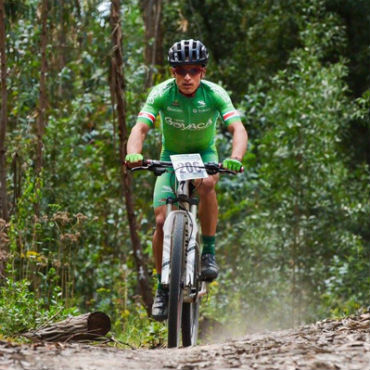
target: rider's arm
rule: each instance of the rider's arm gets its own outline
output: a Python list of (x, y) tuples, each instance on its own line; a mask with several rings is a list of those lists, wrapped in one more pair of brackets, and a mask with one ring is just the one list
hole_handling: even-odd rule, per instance
[(130, 135), (128, 139), (127, 148), (127, 154), (132, 154), (141, 153), (142, 151), (144, 141), (148, 131), (149, 131), (150, 127), (148, 124), (141, 122), (137, 122), (133, 128), (132, 129)]
[[(248, 139), (247, 131), (241, 121), (239, 112), (235, 109), (228, 94), (222, 87), (217, 85), (213, 85), (213, 94), (217, 107), (226, 126), (228, 130), (232, 135), (232, 149), (231, 158), (241, 162), (244, 155), (246, 151)], [(241, 166), (241, 163), (238, 164)]]
[(248, 135), (246, 130), (244, 126), (241, 121), (237, 121), (230, 123), (227, 127), (228, 131), (232, 134), (232, 151), (231, 158), (236, 160), (241, 161), (246, 151), (247, 147), (248, 139)]
[(151, 127), (154, 127), (155, 119), (160, 107), (160, 102), (158, 98), (161, 96), (157, 91), (158, 88), (154, 88), (149, 95), (146, 102), (139, 113), (136, 123), (132, 130), (128, 139), (127, 147), (126, 164), (130, 167), (140, 166), (143, 158), (141, 154), (143, 148), (143, 144), (146, 137), (147, 133)]

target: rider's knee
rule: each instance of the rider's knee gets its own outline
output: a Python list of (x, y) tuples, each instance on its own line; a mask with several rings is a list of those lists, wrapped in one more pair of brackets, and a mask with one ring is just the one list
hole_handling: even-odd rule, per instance
[(217, 179), (214, 178), (210, 176), (210, 177), (203, 179), (203, 180), (198, 189), (199, 194), (201, 195), (213, 192), (214, 190), (215, 192), (215, 186), (217, 182)]
[(156, 228), (162, 230), (165, 220), (166, 213), (164, 212), (166, 211), (162, 212), (158, 211), (160, 212), (156, 212), (155, 216)]

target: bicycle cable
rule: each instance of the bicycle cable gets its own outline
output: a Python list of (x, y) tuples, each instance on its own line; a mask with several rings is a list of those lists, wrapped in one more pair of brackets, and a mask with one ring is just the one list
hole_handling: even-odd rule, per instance
[[(189, 241), (191, 238), (194, 230), (194, 226), (192, 216), (191, 218), (189, 210), (184, 207), (179, 203), (179, 209), (181, 209), (186, 212), (187, 216), (187, 217), (190, 221), (191, 231), (190, 230)], [(175, 175), (176, 171), (187, 166), (179, 166), (178, 168), (174, 169), (172, 170), (174, 170), (172, 175)], [(175, 176), (175, 179), (174, 188), (172, 188), (173, 193), (176, 194), (176, 184), (177, 180)], [(196, 186), (195, 191), (197, 188)]]

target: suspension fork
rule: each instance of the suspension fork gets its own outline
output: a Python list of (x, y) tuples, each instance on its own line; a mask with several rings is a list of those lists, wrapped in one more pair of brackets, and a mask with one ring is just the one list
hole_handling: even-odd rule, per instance
[[(164, 285), (169, 283), (169, 270), (171, 251), (171, 230), (173, 219), (175, 216), (176, 212), (185, 212), (188, 220), (187, 225), (187, 240), (185, 254), (185, 259), (186, 263), (185, 270), (186, 271), (185, 282), (185, 286), (194, 286), (195, 270), (194, 272), (195, 260), (197, 253), (197, 238), (198, 228), (196, 220), (198, 200), (189, 196), (189, 181), (181, 181), (177, 188), (177, 199), (168, 198), (166, 204), (166, 219), (164, 227), (164, 237), (162, 263), (162, 276), (161, 281)], [(173, 205), (177, 202), (181, 203), (183, 210), (181, 211), (173, 211)]]

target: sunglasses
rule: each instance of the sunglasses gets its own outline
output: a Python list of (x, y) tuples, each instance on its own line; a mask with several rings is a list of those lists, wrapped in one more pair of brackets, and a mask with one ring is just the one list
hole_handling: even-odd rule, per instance
[(196, 67), (187, 69), (182, 67), (176, 67), (175, 69), (175, 73), (179, 75), (184, 77), (185, 76), (188, 74), (192, 77), (193, 77), (201, 73), (202, 72), (202, 68), (198, 68)]

